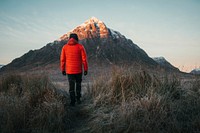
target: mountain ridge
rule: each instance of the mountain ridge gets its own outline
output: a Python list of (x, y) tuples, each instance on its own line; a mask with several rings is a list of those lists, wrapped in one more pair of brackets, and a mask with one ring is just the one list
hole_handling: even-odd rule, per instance
[(5, 65), (0, 64), (0, 69)]
[(162, 56), (158, 57), (154, 57), (151, 59), (153, 59), (161, 66), (167, 69), (168, 70), (175, 70), (179, 71), (179, 69), (174, 66)]
[(63, 35), (57, 40), (54, 41), (39, 49), (35, 50), (31, 50), (20, 57), (15, 59), (10, 63), (2, 68), (1, 70), (7, 70), (24, 69), (28, 70), (28, 69), (40, 66), (45, 66), (54, 63), (59, 63), (60, 52), (62, 48), (67, 42), (69, 38), (69, 33), (77, 33), (79, 37), (79, 43), (83, 44), (87, 52), (89, 62), (95, 63), (114, 64), (123, 64), (128, 63), (130, 64), (135, 63), (146, 66), (157, 67), (158, 63), (148, 56), (146, 52), (133, 42), (132, 40), (128, 39), (118, 31), (113, 30), (107, 27), (104, 22), (94, 17), (87, 20), (70, 31)]
[(196, 68), (194, 69), (189, 73), (194, 74), (198, 74), (199, 76), (200, 72), (200, 68)]

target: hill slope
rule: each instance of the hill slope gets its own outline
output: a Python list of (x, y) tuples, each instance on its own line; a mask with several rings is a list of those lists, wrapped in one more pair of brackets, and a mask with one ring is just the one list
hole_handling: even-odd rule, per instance
[(200, 74), (200, 68), (195, 68), (197, 69), (193, 69), (190, 73), (195, 74)]
[(174, 70), (179, 71), (179, 69), (174, 66), (170, 63), (163, 57), (154, 57), (153, 59), (161, 66), (168, 70)]
[(2, 70), (16, 70), (21, 69), (25, 70), (39, 66), (45, 66), (59, 61), (59, 58), (62, 46), (67, 42), (69, 38), (69, 34), (73, 32), (78, 34), (80, 42), (85, 46), (87, 52), (88, 58), (90, 62), (99, 63), (112, 64), (123, 63), (121, 64), (128, 63), (137, 63), (142, 65), (151, 66), (157, 66), (158, 64), (146, 54), (147, 53), (135, 44), (129, 39), (128, 39), (118, 31), (115, 31), (109, 28), (101, 21), (96, 18), (92, 17), (92, 18), (86, 21), (82, 24), (78, 26), (74, 29), (60, 37), (60, 39), (48, 44), (40, 49), (36, 50), (30, 50), (29, 52), (18, 58), (13, 60), (11, 63), (3, 67)]

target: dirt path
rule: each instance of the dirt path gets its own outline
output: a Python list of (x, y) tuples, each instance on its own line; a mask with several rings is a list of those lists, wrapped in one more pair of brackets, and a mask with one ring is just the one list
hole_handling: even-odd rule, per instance
[(65, 80), (67, 81), (52, 81), (54, 85), (58, 90), (60, 93), (64, 94), (67, 99), (67, 104), (65, 108), (68, 109), (70, 109), (70, 112), (72, 112), (73, 117), (70, 123), (71, 123), (70, 129), (65, 132), (74, 133), (86, 133), (91, 132), (88, 130), (90, 130), (88, 126), (90, 119), (91, 104), (92, 105), (90, 102), (91, 101), (87, 96), (86, 92), (86, 88), (88, 84), (86, 83), (82, 83), (82, 95), (81, 99), (82, 103), (81, 104), (77, 104), (73, 107), (71, 107), (69, 102), (70, 100), (69, 96), (68, 89), (69, 88), (67, 82), (69, 81)]
[(69, 89), (67, 76), (62, 76), (59, 72), (55, 71), (55, 72), (50, 74), (50, 77), (51, 81), (54, 85), (59, 91), (60, 93), (64, 94), (67, 99), (67, 104), (65, 108), (70, 110), (71, 113), (72, 111), (72, 115), (73, 117), (70, 122), (71, 124), (70, 129), (65, 132), (69, 133), (86, 133), (91, 132), (88, 130), (90, 130), (88, 125), (91, 117), (91, 108), (92, 104), (89, 102), (91, 101), (87, 96), (87, 88), (89, 83), (87, 82), (90, 80), (90, 76), (83, 76), (82, 89), (82, 95), (81, 99), (82, 103), (78, 105), (77, 103), (74, 108), (68, 105), (70, 104), (69, 101), (70, 101), (69, 94)]
[(71, 130), (66, 131), (68, 132), (79, 133), (86, 133), (90, 132), (90, 129), (88, 125), (90, 120), (90, 108), (87, 102), (88, 101), (83, 101), (83, 103), (79, 105), (77, 105), (74, 107), (70, 107), (71, 111), (73, 111), (75, 114), (75, 118), (74, 118), (72, 122), (71, 120), (72, 125), (70, 129)]

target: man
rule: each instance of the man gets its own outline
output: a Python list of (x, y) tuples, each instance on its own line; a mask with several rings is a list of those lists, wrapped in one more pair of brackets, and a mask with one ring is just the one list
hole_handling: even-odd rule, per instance
[[(71, 102), (70, 105), (74, 107), (76, 100), (79, 105), (81, 103), (80, 99), (81, 95), (81, 91), (82, 73), (82, 65), (84, 68), (84, 75), (87, 75), (88, 69), (87, 56), (85, 51), (84, 46), (78, 43), (78, 38), (77, 34), (72, 33), (70, 35), (68, 43), (63, 46), (60, 58), (60, 65), (62, 73), (65, 77), (66, 73), (68, 76), (69, 86), (69, 90)], [(76, 87), (76, 91), (75, 93), (75, 89)]]

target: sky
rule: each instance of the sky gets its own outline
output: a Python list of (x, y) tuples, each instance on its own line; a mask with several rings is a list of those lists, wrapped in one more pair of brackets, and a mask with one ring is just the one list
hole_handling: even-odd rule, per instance
[(14, 59), (19, 57), (26, 53), (30, 50), (39, 49), (46, 45), (47, 43), (52, 42), (92, 17), (95, 17), (104, 22), (106, 26), (114, 30), (118, 31), (127, 38), (130, 39), (147, 53), (151, 57), (157, 57), (162, 56), (172, 64), (177, 67), (182, 71), (189, 72), (193, 69), (200, 67), (200, 0), (0, 0), (0, 64), (8, 64)]

